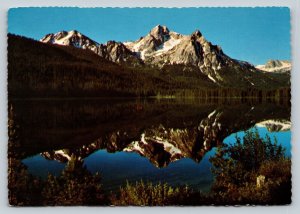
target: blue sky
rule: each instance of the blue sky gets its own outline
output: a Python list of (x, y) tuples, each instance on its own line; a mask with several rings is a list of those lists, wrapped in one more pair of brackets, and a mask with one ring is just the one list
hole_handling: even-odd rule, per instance
[(170, 9), (164, 8), (136, 8), (132, 9), (128, 8), (63, 8), (28, 8), (10, 9), (8, 16), (8, 32), (36, 39), (40, 39), (46, 34), (51, 33), (55, 33), (62, 30), (77, 30), (98, 42), (103, 43), (109, 40), (124, 41), (135, 40), (148, 33), (152, 28), (158, 24), (165, 25), (172, 31), (184, 34), (190, 34), (198, 28), (206, 38), (214, 44), (220, 45), (225, 53), (234, 58), (248, 61), (254, 64), (263, 64), (270, 59), (279, 59), (290, 60), (290, 14), (288, 8), (280, 8), (270, 7), (268, 8), (190, 8), (178, 9), (174, 8)]

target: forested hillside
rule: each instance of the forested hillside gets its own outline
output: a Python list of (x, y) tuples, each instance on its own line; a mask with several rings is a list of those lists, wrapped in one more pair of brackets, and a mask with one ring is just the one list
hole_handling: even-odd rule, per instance
[(62, 46), (42, 43), (34, 40), (19, 36), (8, 34), (8, 93), (10, 97), (110, 97), (117, 96), (121, 97), (126, 96), (187, 96), (216, 97), (246, 97), (248, 96), (261, 98), (279, 96), (289, 96), (289, 83), (279, 87), (280, 84), (269, 85), (252, 88), (241, 87), (241, 85), (233, 83), (226, 87), (216, 85), (205, 76), (192, 71), (184, 72), (179, 66), (169, 67), (161, 69), (144, 65), (133, 67), (117, 64), (107, 60), (89, 50), (85, 50), (69, 46)]

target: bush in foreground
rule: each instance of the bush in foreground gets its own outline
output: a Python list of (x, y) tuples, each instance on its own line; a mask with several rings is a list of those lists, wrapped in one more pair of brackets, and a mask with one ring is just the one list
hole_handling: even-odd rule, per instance
[(232, 145), (225, 145), (221, 148), (219, 148), (215, 156), (210, 159), (214, 167), (212, 171), (215, 174), (216, 178), (212, 188), (212, 193), (218, 204), (287, 204), (291, 203), (291, 163), (290, 158), (285, 157), (283, 146), (277, 144), (276, 138), (274, 143), (272, 143), (270, 137), (261, 138), (259, 135), (258, 130), (252, 132), (247, 132), (243, 139), (236, 137), (236, 143)]
[(184, 187), (178, 187), (174, 188), (166, 183), (162, 184), (154, 184), (150, 182), (145, 183), (142, 181), (131, 184), (128, 182), (124, 187), (120, 187), (120, 191), (118, 196), (114, 195), (111, 196), (111, 204), (118, 206), (126, 206), (130, 205), (137, 206), (158, 206), (181, 205), (195, 205), (208, 204), (208, 197), (201, 193), (193, 191), (193, 190), (186, 186)]

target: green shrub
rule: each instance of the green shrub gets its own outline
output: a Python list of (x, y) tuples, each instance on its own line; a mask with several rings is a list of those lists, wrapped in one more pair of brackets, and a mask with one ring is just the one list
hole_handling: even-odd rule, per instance
[(82, 162), (77, 160), (74, 156), (71, 156), (71, 159), (68, 163), (61, 176), (57, 177), (52, 175), (48, 175), (48, 178), (42, 192), (43, 200), (45, 205), (97, 205), (105, 203), (103, 194), (102, 189), (100, 184), (101, 178), (99, 174), (92, 175), (86, 168), (82, 166)]
[[(254, 131), (255, 132), (248, 131), (241, 141), (237, 136), (236, 143), (232, 145), (224, 145), (220, 148), (218, 148), (216, 155), (210, 159), (213, 165), (212, 171), (216, 177), (212, 189), (212, 193), (220, 204), (286, 204), (291, 202), (291, 163), (290, 159), (285, 157), (283, 147), (276, 142), (272, 144), (270, 137), (261, 138), (259, 135), (258, 130)], [(260, 177), (263, 181), (258, 181)]]
[(175, 189), (168, 185), (159, 183), (160, 184), (154, 185), (151, 182), (145, 183), (142, 181), (139, 182), (134, 183), (136, 184), (130, 184), (128, 181), (125, 186), (126, 187), (120, 187), (120, 192), (118, 197), (114, 196), (112, 198), (112, 204), (117, 205), (127, 205), (148, 206), (161, 205), (165, 205), (171, 197), (179, 193), (179, 189), (177, 188)]

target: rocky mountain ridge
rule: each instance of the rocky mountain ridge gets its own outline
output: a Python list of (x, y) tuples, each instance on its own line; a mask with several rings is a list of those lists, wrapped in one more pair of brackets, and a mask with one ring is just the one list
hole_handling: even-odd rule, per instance
[(105, 44), (100, 44), (86, 36), (75, 30), (73, 30), (68, 32), (67, 31), (63, 31), (53, 34), (48, 34), (41, 39), (40, 40), (41, 42), (59, 45), (68, 46), (72, 46), (78, 48), (90, 50), (95, 53), (104, 58), (110, 61), (118, 63), (129, 62), (134, 62), (138, 64), (141, 62), (130, 50), (129, 51), (123, 43), (114, 41), (109, 41)]
[(263, 71), (267, 72), (280, 73), (286, 73), (291, 71), (292, 67), (291, 62), (290, 62), (286, 60), (270, 60), (264, 65), (257, 65), (256, 68)]
[(157, 25), (146, 35), (135, 41), (127, 42), (123, 42), (109, 41), (105, 44), (100, 44), (74, 30), (68, 32), (64, 31), (53, 34), (49, 34), (40, 40), (41, 42), (67, 46), (73, 46), (78, 48), (87, 49), (110, 61), (131, 66), (141, 66), (145, 65), (149, 67), (155, 67), (164, 70), (179, 70), (187, 73), (191, 72), (197, 73), (208, 81), (218, 85), (230, 85), (235, 84), (249, 87), (272, 83), (272, 78), (263, 76), (260, 71), (251, 64), (247, 62), (234, 59), (226, 55), (220, 46), (214, 45), (205, 38), (198, 29), (190, 35), (184, 35), (171, 31), (165, 26)]
[(73, 30), (68, 32), (66, 31), (61, 31), (54, 34), (55, 33), (48, 34), (44, 36), (44, 37), (40, 39), (41, 42), (54, 44), (68, 46), (73, 46), (79, 48), (91, 50), (91, 51), (96, 52), (100, 44), (75, 30)]

